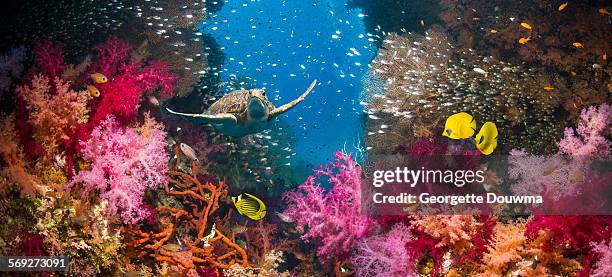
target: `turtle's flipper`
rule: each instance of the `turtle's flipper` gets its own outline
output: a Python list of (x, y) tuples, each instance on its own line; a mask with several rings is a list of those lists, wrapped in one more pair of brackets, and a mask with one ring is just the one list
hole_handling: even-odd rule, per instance
[(233, 114), (226, 113), (216, 114), (192, 114), (176, 112), (166, 108), (167, 111), (173, 114), (185, 117), (186, 118), (197, 123), (223, 124), (236, 124), (237, 120)]
[(305, 97), (309, 94), (316, 84), (317, 80), (315, 79), (308, 88), (302, 95), (290, 102), (276, 108), (269, 113), (269, 119), (270, 119), (283, 113), (286, 112), (305, 99)]

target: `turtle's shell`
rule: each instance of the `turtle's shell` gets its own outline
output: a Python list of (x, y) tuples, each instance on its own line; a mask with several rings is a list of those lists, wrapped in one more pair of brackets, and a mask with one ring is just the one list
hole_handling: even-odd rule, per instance
[(249, 97), (249, 93), (254, 96), (260, 98), (268, 107), (269, 111), (272, 111), (275, 107), (266, 97), (261, 90), (235, 90), (225, 95), (221, 98), (212, 104), (207, 110), (209, 114), (230, 113), (236, 115), (245, 114), (247, 106)]

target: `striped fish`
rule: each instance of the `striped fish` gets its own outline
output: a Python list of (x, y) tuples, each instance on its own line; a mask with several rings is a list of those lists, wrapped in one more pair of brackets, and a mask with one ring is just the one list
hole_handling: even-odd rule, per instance
[(236, 207), (236, 208), (241, 215), (244, 215), (253, 220), (261, 220), (266, 214), (266, 207), (264, 203), (258, 198), (252, 195), (247, 193), (243, 193), (237, 197), (232, 197), (232, 201)]

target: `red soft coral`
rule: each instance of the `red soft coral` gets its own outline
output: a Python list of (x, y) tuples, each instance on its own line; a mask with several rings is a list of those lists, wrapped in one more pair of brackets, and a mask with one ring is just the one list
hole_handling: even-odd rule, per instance
[(115, 37), (111, 37), (105, 42), (95, 47), (98, 53), (97, 63), (93, 64), (91, 73), (99, 72), (105, 75), (109, 81), (103, 84), (95, 84), (101, 94), (101, 99), (94, 109), (91, 121), (96, 124), (103, 120), (109, 115), (114, 115), (120, 123), (126, 125), (132, 122), (136, 118), (137, 112), (136, 110), (142, 94), (147, 93), (154, 93), (159, 87), (162, 95), (172, 95), (177, 80), (177, 76), (171, 72), (168, 65), (160, 62), (151, 62), (147, 65), (136, 63), (131, 63), (128, 55), (131, 48), (127, 43)]
[(132, 48), (130, 44), (114, 36), (112, 36), (102, 43), (96, 46), (95, 48), (97, 56), (97, 62), (92, 68), (94, 73), (95, 72), (101, 73), (107, 76), (114, 76), (117, 72), (118, 67), (125, 63)]
[[(319, 245), (317, 254), (324, 262), (328, 262), (334, 258), (339, 259), (344, 258), (356, 240), (367, 236), (373, 221), (368, 216), (362, 215), (361, 196), (361, 168), (350, 155), (346, 155), (338, 151), (334, 153), (335, 160), (330, 164), (315, 170), (315, 176), (309, 176), (305, 183), (301, 184), (296, 191), (288, 192), (283, 195), (283, 199), (288, 203), (288, 207), (284, 214), (288, 218), (297, 223), (296, 229), (303, 233), (302, 240), (307, 241), (315, 240)], [(325, 181), (332, 186), (327, 193), (321, 183)]]
[(530, 239), (534, 239), (538, 237), (541, 230), (549, 233), (552, 239), (547, 247), (562, 247), (570, 252), (581, 253), (588, 253), (590, 249), (590, 244), (594, 242), (609, 241), (611, 237), (611, 233), (609, 227), (612, 222), (612, 218), (605, 216), (535, 216), (527, 225), (525, 232), (525, 236)]
[(36, 41), (34, 44), (33, 50), (35, 65), (36, 68), (50, 79), (52, 80), (56, 78), (61, 76), (66, 66), (65, 64), (61, 46), (55, 44), (50, 41)]

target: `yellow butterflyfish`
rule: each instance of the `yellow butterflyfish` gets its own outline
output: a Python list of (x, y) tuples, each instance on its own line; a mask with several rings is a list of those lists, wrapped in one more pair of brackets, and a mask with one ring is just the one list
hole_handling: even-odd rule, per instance
[(532, 39), (530, 38), (532, 37), (527, 37), (527, 38), (522, 37), (517, 41), (521, 44), (525, 44)]
[(108, 82), (108, 80), (106, 76), (101, 73), (92, 73), (94, 74), (90, 74), (90, 78), (95, 82), (93, 83), (101, 84), (99, 83), (104, 83)]
[(244, 215), (253, 220), (261, 220), (266, 214), (266, 205), (258, 198), (252, 195), (247, 193), (243, 193), (237, 197), (232, 197), (232, 201), (236, 207), (236, 208), (241, 215)]
[(519, 25), (522, 27), (529, 30), (532, 30), (532, 26), (530, 24), (523, 22)]
[(476, 127), (476, 122), (472, 115), (465, 112), (454, 114), (448, 117), (446, 121), (444, 130), (443, 135), (452, 139), (463, 139), (472, 137), (474, 135)]
[(567, 7), (568, 3), (569, 2), (566, 2), (562, 4), (558, 7), (558, 11), (561, 11)]
[(87, 91), (89, 92), (92, 97), (99, 97), (100, 95), (100, 91), (94, 86), (88, 85), (87, 87)]
[(585, 45), (579, 42), (574, 42), (572, 45), (577, 48), (583, 48), (584, 46)]
[(599, 11), (598, 12), (603, 15), (610, 15), (610, 14), (607, 8), (601, 8), (597, 10)]
[(551, 91), (554, 90), (554, 87), (550, 86), (544, 86), (543, 89), (547, 91)]
[(496, 125), (492, 122), (486, 122), (481, 128), (475, 138), (476, 147), (482, 154), (487, 155), (491, 154), (497, 146), (498, 132)]
[(491, 28), (490, 33), (496, 33), (499, 32), (495, 29), (492, 29)]

